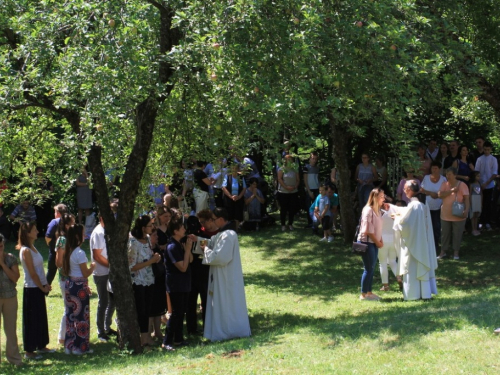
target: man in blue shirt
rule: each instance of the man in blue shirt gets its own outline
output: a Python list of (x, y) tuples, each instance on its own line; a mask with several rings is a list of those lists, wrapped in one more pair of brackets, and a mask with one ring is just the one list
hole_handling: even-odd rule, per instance
[(63, 214), (67, 212), (67, 205), (60, 203), (54, 207), (54, 219), (49, 222), (45, 236), (46, 242), (49, 247), (48, 266), (46, 277), (48, 283), (51, 284), (57, 272), (57, 267), (55, 263), (56, 255), (55, 251), (56, 233), (57, 228), (59, 224), (60, 219)]

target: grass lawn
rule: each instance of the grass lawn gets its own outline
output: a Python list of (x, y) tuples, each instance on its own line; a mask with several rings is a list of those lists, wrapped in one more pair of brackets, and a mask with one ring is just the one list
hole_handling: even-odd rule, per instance
[[(42, 361), (31, 361), (21, 369), (15, 369), (4, 360), (0, 368), (0, 374), (215, 374), (324, 374), (337, 373), (376, 374), (421, 374), (425, 373), (448, 374), (500, 374), (500, 338), (493, 334), (493, 329), (500, 325), (498, 287), (500, 283), (500, 235), (498, 231), (485, 233), (478, 237), (464, 236), (460, 261), (441, 260), (437, 272), (439, 295), (431, 301), (404, 302), (393, 277), (391, 277), (391, 291), (378, 293), (384, 298), (379, 302), (358, 301), (362, 263), (360, 258), (351, 255), (350, 248), (338, 239), (333, 243), (319, 243), (309, 230), (301, 229), (283, 233), (277, 225), (259, 232), (241, 234), (240, 241), (252, 337), (219, 343), (210, 343), (198, 338), (190, 338), (192, 345), (172, 353), (164, 353), (159, 349), (153, 349), (142, 355), (132, 356), (122, 352), (112, 343), (98, 343), (95, 327), (96, 293), (91, 298), (92, 329), (91, 342), (94, 354), (81, 357), (65, 355), (60, 347), (56, 354), (47, 354)], [(47, 300), (51, 346), (57, 348), (57, 334), (64, 305), (56, 282)], [(22, 282), (19, 281), (18, 339), (22, 350)], [(35, 243), (46, 259), (48, 250), (42, 239)], [(374, 292), (381, 286), (380, 275), (376, 271)], [(11, 242), (5, 250), (18, 255)], [(5, 338), (2, 331), (2, 348), (5, 348)], [(302, 228), (305, 222), (298, 222), (297, 228)]]

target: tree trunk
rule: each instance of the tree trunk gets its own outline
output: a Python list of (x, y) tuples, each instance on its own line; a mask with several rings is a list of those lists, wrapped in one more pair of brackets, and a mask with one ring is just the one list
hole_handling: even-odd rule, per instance
[(130, 227), (134, 214), (135, 202), (142, 176), (145, 169), (152, 140), (155, 121), (157, 115), (158, 101), (150, 97), (137, 107), (135, 114), (136, 134), (134, 146), (127, 163), (125, 173), (122, 180), (118, 210), (116, 220), (111, 210), (106, 180), (101, 160), (101, 147), (93, 145), (89, 154), (89, 165), (91, 170), (100, 213), (103, 217), (106, 230), (106, 243), (110, 268), (110, 281), (114, 294), (120, 339), (119, 344), (121, 348), (126, 348), (136, 353), (142, 353), (139, 329), (128, 261), (127, 249)]
[(350, 156), (348, 146), (350, 137), (347, 128), (336, 123), (335, 119), (331, 116), (329, 116), (330, 122), (331, 136), (333, 147), (333, 153), (335, 161), (335, 165), (338, 172), (338, 187), (340, 207), (341, 223), (345, 243), (350, 243), (352, 240), (355, 233), (356, 222), (353, 207), (352, 201), (349, 165)]

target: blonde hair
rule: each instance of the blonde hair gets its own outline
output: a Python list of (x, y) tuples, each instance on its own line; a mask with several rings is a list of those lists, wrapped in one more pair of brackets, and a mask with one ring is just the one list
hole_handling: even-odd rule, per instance
[(365, 206), (366, 207), (367, 206), (373, 209), (374, 212), (378, 215), (380, 212), (381, 207), (380, 207), (378, 198), (381, 193), (384, 194), (383, 190), (378, 188), (374, 188), (370, 193), (368, 200)]

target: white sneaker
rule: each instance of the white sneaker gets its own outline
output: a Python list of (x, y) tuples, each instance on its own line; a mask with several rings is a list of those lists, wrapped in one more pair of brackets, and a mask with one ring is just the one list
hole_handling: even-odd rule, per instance
[(334, 241), (334, 237), (333, 236), (329, 236), (328, 238), (328, 242), (333, 242)]
[(324, 242), (328, 240), (326, 239), (328, 238), (324, 237), (319, 240), (320, 242)]

